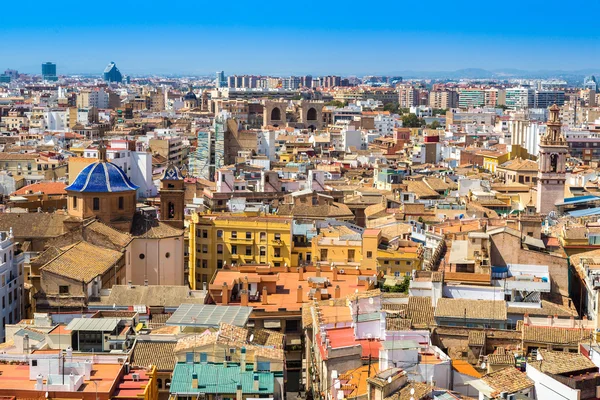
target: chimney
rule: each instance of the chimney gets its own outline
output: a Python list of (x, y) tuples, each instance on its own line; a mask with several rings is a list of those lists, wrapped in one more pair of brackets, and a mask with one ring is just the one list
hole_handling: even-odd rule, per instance
[(341, 290), (339, 285), (336, 285), (334, 292), (334, 297), (337, 298), (335, 299), (340, 298), (341, 294)]
[(302, 291), (303, 289), (301, 285), (298, 285), (297, 292), (297, 303), (303, 303), (303, 296)]
[(240, 384), (239, 383), (236, 387), (236, 400), (242, 400), (242, 385)]
[(242, 289), (241, 294), (241, 306), (248, 306), (249, 301), (249, 297), (248, 290), (246, 289)]
[(240, 359), (240, 364), (241, 372), (245, 372), (246, 370), (246, 348), (244, 347), (241, 348)]
[(268, 296), (267, 287), (265, 286), (263, 286), (262, 293), (262, 303), (263, 305), (267, 305), (268, 303)]
[(298, 280), (301, 281), (305, 280), (304, 279), (303, 275), (304, 269), (303, 267), (301, 267), (297, 268), (297, 269), (299, 276)]
[(228, 305), (229, 299), (229, 290), (226, 282), (224, 282), (222, 288), (222, 304), (224, 305)]
[(256, 392), (260, 391), (259, 390), (259, 375), (256, 373), (254, 373), (253, 378), (253, 390)]
[(321, 275), (321, 269), (318, 265), (316, 268), (316, 277), (320, 277)]
[(69, 376), (69, 391), (74, 391), (75, 389), (75, 377), (72, 371)]
[(194, 389), (198, 388), (198, 378), (197, 373), (193, 373), (192, 376), (192, 388)]
[(338, 279), (338, 271), (336, 266), (334, 266), (332, 267), (333, 281), (337, 281)]

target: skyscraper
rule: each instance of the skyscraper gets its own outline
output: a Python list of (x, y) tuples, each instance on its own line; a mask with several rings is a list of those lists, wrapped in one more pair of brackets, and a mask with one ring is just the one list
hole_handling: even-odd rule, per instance
[(51, 62), (47, 62), (42, 64), (42, 76), (43, 80), (48, 81), (57, 81), (56, 70), (56, 64)]
[(216, 74), (216, 78), (215, 85), (218, 89), (219, 88), (227, 87), (228, 83), (228, 82), (225, 76), (224, 71), (217, 71)]
[(121, 83), (123, 79), (122, 75), (116, 65), (112, 60), (105, 69), (103, 75), (104, 81), (111, 83)]
[(595, 76), (592, 75), (590, 76), (585, 77), (584, 82), (584, 89), (586, 89), (598, 91), (598, 84)]

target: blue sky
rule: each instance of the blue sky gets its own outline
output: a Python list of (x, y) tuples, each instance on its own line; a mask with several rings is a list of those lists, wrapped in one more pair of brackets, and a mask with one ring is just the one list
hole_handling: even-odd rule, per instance
[(100, 73), (109, 61), (115, 61), (124, 74), (201, 74), (223, 69), (226, 73), (303, 74), (387, 74), (404, 70), (441, 71), (469, 68), (497, 69), (501, 68), (578, 70), (600, 66), (600, 34), (594, 21), (598, 16), (598, 0), (574, 1), (505, 0), (500, 2), (384, 0), (378, 2), (334, 1), (171, 1), (81, 1), (65, 0), (54, 2), (34, 0), (26, 3), (10, 1), (3, 2), (0, 18), (0, 70), (15, 68), (21, 71), (39, 73), (42, 61), (57, 62), (59, 73)]

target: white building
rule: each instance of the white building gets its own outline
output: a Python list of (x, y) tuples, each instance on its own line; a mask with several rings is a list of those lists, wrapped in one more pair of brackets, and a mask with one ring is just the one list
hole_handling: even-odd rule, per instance
[(19, 254), (15, 254), (15, 244), (12, 230), (8, 232), (0, 232), (0, 295), (2, 299), (2, 324), (0, 327), (0, 337), (4, 343), (6, 335), (5, 328), (6, 324), (12, 324), (20, 320), (22, 316), (22, 304), (24, 279), (23, 270), (24, 258), (23, 253)]
[(392, 135), (394, 127), (396, 127), (396, 120), (393, 115), (382, 113), (378, 113), (374, 119), (374, 123), (375, 131), (381, 136)]

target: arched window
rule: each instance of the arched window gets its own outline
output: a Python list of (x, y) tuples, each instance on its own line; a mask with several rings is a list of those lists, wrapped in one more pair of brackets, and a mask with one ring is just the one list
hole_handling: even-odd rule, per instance
[(260, 256), (263, 257), (266, 255), (266, 248), (265, 246), (261, 246), (260, 249)]
[(551, 167), (551, 172), (557, 172), (558, 164), (558, 154), (554, 153), (550, 155)]
[(94, 197), (93, 200), (93, 210), (96, 211), (100, 210), (100, 198), (96, 197)]
[(308, 110), (307, 115), (307, 120), (310, 121), (316, 121), (317, 119), (317, 112), (315, 108), (312, 107)]
[(169, 202), (168, 205), (168, 217), (169, 219), (173, 219), (175, 216), (175, 209), (174, 204), (173, 202)]
[(277, 107), (275, 107), (271, 112), (271, 120), (281, 120), (281, 110)]
[(217, 244), (217, 254), (223, 254), (223, 244)]
[(158, 389), (162, 389), (162, 379), (158, 378), (157, 381)]

